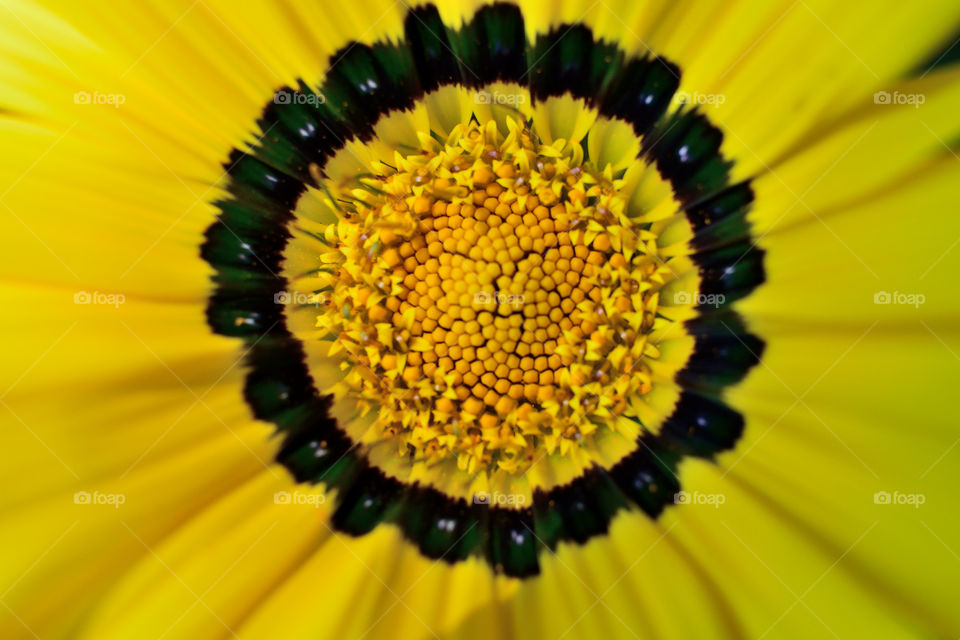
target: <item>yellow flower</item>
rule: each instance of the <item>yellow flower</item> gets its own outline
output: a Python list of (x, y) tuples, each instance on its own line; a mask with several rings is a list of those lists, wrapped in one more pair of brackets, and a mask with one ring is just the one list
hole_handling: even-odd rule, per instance
[(0, 636), (7, 638), (596, 638), (949, 637), (960, 631), (955, 595), (960, 529), (955, 515), (957, 416), (950, 399), (958, 363), (956, 269), (960, 70), (948, 64), (960, 17), (954, 3), (572, 1), (295, 3), (182, 1), (149, 3), (6, 2), (1, 30), (3, 159), (0, 168), (5, 323), (0, 448), (6, 452), (0, 538)]

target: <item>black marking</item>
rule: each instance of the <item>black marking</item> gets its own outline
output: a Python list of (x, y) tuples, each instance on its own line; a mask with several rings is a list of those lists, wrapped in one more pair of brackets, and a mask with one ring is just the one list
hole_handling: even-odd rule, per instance
[(291, 211), (305, 188), (301, 182), (251, 155), (237, 150), (233, 150), (224, 166), (232, 181), (229, 189), (234, 200), (263, 209), (265, 213), (271, 216), (279, 214), (288, 219), (293, 217)]
[(511, 82), (521, 82), (524, 71), (526, 46), (523, 17), (519, 8), (509, 4), (496, 4), (480, 8), (472, 19), (459, 31), (448, 31), (452, 47), (459, 64), (462, 81), (469, 87), (480, 87), (496, 81)]
[(224, 287), (218, 287), (211, 296), (207, 306), (207, 321), (215, 333), (226, 336), (255, 340), (269, 332), (280, 332), (283, 320), (282, 309), (279, 305), (267, 303), (261, 296), (254, 294), (240, 294), (219, 290)]
[(414, 60), (422, 90), (428, 92), (434, 91), (443, 85), (454, 84), (460, 81), (460, 71), (447, 35), (447, 30), (436, 7), (432, 5), (424, 5), (410, 10), (405, 20), (405, 36)]
[(704, 115), (694, 110), (677, 112), (660, 122), (643, 141), (643, 151), (655, 162), (660, 173), (673, 185), (675, 193), (682, 202), (686, 203), (715, 193), (726, 185), (731, 164), (720, 156), (719, 152), (723, 137), (722, 132), (711, 124)]
[(676, 374), (676, 380), (681, 386), (715, 393), (725, 387), (734, 385), (742, 380), (748, 371), (758, 363), (765, 346), (762, 340), (747, 331), (741, 319), (734, 313), (729, 312), (698, 317), (685, 323), (688, 331), (695, 339), (694, 350), (684, 368)]
[(281, 423), (281, 415), (292, 410), (317, 397), (313, 382), (305, 363), (306, 359), (302, 345), (295, 338), (287, 339), (265, 339), (259, 342), (251, 349), (247, 360), (250, 370), (245, 382), (244, 395), (254, 414), (259, 419)]
[(402, 484), (391, 478), (387, 478), (377, 469), (365, 467), (339, 500), (339, 504), (332, 518), (332, 523), (337, 529), (356, 536), (368, 533), (403, 503), (397, 501), (403, 490)]
[(404, 44), (378, 42), (373, 45), (373, 55), (380, 67), (385, 73), (390, 86), (390, 90), (396, 95), (395, 104), (400, 105), (396, 108), (409, 108), (414, 105), (415, 100), (423, 95), (423, 90), (420, 84), (415, 61), (411, 49)]
[(668, 504), (673, 503), (673, 497), (680, 488), (676, 470), (679, 457), (676, 453), (665, 448), (658, 438), (645, 434), (638, 439), (638, 448), (615, 465), (609, 473), (621, 491), (642, 509), (651, 518), (657, 518)]
[(533, 530), (533, 520), (528, 511), (505, 509), (494, 509), (490, 516), (490, 536), (488, 552), (488, 558), (493, 566), (501, 568), (506, 574), (517, 577), (526, 577), (540, 573), (537, 555), (538, 544)]
[(565, 486), (552, 491), (552, 500), (562, 517), (563, 532), (559, 540), (569, 540), (582, 544), (594, 536), (606, 533), (612, 517), (618, 510), (626, 505), (605, 472), (598, 470), (592, 473), (585, 474)]
[(716, 399), (688, 391), (683, 391), (674, 412), (664, 423), (659, 437), (669, 447), (681, 454), (708, 458), (721, 451), (731, 449), (742, 434), (744, 423), (743, 417), (736, 411)]
[(576, 97), (585, 97), (591, 95), (589, 83), (591, 78), (592, 66), (593, 38), (590, 29), (582, 25), (560, 25), (548, 34), (538, 35), (535, 44), (530, 49), (528, 56), (530, 92), (535, 100), (543, 101), (552, 96), (559, 96), (569, 92)]
[(692, 204), (684, 211), (695, 232), (695, 236), (691, 244), (699, 254), (750, 237), (750, 227), (746, 217), (755, 197), (749, 182), (742, 182), (725, 189), (704, 200)]
[[(662, 58), (658, 57), (651, 59), (633, 59), (626, 63), (622, 70), (611, 80), (611, 84), (600, 107), (600, 112), (608, 117), (621, 119), (631, 124), (637, 136), (643, 136), (646, 141), (653, 127), (663, 117), (679, 84), (680, 73), (678, 67)], [(652, 134), (654, 143), (657, 138), (656, 134)]]
[[(257, 123), (264, 135), (257, 144), (255, 153), (270, 159), (271, 163), (284, 167), (303, 182), (310, 182), (309, 165), (314, 163), (322, 167), (344, 144), (345, 140), (351, 136), (350, 127), (342, 123), (326, 103), (326, 97), (321, 93), (313, 91), (303, 83), (296, 89), (285, 87), (275, 92), (273, 99), (265, 108)], [(272, 151), (278, 147), (281, 151)]]
[(452, 499), (435, 490), (410, 487), (404, 500), (404, 508), (398, 517), (398, 521), (406, 537), (419, 547), (422, 553), (432, 559), (443, 559), (450, 563), (465, 559), (472, 553), (477, 553), (483, 542), (487, 527), (480, 524), (486, 520), (482, 505), (469, 505), (464, 499)]
[[(705, 300), (721, 300), (720, 308), (746, 296), (766, 280), (763, 262), (764, 251), (753, 244), (752, 239), (746, 239), (716, 250), (695, 255), (694, 260), (700, 267), (701, 286), (700, 291)], [(700, 307), (701, 311), (710, 312), (716, 308), (708, 303)]]
[(323, 483), (330, 487), (341, 487), (349, 485), (356, 476), (362, 464), (355, 453), (353, 443), (340, 431), (335, 420), (329, 416), (329, 398), (320, 398), (304, 405), (296, 414), (287, 415), (288, 423), (280, 427), (287, 433), (276, 459), (290, 471), (298, 482)]
[[(409, 91), (412, 84), (412, 78), (401, 75), (394, 80), (394, 75), (379, 62), (385, 57), (385, 51), (381, 51), (379, 57), (368, 45), (353, 43), (346, 46), (338, 53), (331, 57), (332, 68), (329, 72), (322, 89), (327, 104), (337, 115), (340, 122), (349, 123), (350, 132), (361, 139), (368, 139), (372, 134), (374, 125), (382, 114), (398, 109), (406, 109), (413, 106), (413, 97)], [(403, 66), (400, 59), (398, 66)]]
[(282, 253), (291, 235), (286, 226), (290, 218), (288, 210), (278, 210), (272, 215), (263, 215), (266, 210), (240, 202), (228, 200), (215, 203), (221, 210), (219, 217), (205, 232), (205, 241), (201, 246), (201, 255), (207, 262), (242, 271), (252, 276), (273, 276), (280, 267), (283, 257)]

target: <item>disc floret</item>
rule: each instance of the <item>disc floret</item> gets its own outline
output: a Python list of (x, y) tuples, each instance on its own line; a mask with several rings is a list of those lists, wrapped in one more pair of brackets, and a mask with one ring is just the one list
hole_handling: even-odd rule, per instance
[(494, 121), (459, 125), (443, 141), (421, 134), (421, 149), (375, 165), (374, 172), (337, 196), (340, 221), (325, 228), (324, 238), (331, 249), (324, 259), (329, 303), (316, 321), (336, 338), (331, 352), (341, 352), (346, 377), (338, 390), (356, 397), (366, 409), (376, 411), (375, 436), (396, 442), (398, 454), (431, 463), (455, 458), (459, 468), (472, 473), (486, 468), (521, 474), (545, 454), (575, 455), (589, 449), (598, 429), (623, 430), (633, 402), (652, 388), (648, 358), (658, 355), (648, 339), (657, 309), (660, 262), (657, 256), (656, 236), (627, 217), (621, 181), (609, 166), (600, 169), (585, 161), (582, 146), (564, 140), (542, 143), (529, 124), (510, 119), (503, 135)]

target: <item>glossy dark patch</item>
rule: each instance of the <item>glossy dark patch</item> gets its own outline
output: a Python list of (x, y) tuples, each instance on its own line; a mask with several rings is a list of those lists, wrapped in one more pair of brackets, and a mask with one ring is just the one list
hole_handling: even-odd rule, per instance
[[(459, 28), (444, 25), (436, 8), (428, 4), (407, 12), (403, 42), (351, 43), (332, 56), (324, 84), (279, 88), (258, 119), (259, 135), (246, 151), (234, 150), (225, 165), (230, 178), (217, 220), (207, 229), (200, 255), (216, 269), (206, 317), (215, 333), (242, 338), (248, 350), (244, 396), (255, 417), (275, 423), (281, 443), (277, 459), (299, 481), (338, 490), (331, 525), (348, 534), (361, 536), (386, 523), (393, 525), (425, 556), (454, 563), (476, 554), (507, 575), (523, 577), (539, 574), (539, 554), (562, 543), (581, 544), (606, 532), (618, 511), (635, 508), (656, 519), (681, 487), (676, 470), (683, 456), (710, 457), (735, 445), (743, 430), (743, 417), (723, 402), (722, 389), (741, 380), (762, 354), (763, 345), (725, 305), (749, 293), (764, 280), (763, 252), (752, 245), (747, 214), (754, 198), (749, 183), (729, 185), (729, 162), (719, 154), (723, 134), (696, 110), (667, 111), (679, 84), (680, 68), (661, 57), (627, 57), (616, 45), (596, 40), (588, 26), (563, 24), (527, 43), (522, 11), (513, 4), (499, 3), (484, 7)], [(378, 119), (393, 110), (408, 108), (427, 93), (452, 83), (476, 88), (498, 81), (527, 84), (534, 101), (570, 93), (608, 117), (627, 121), (643, 139), (642, 152), (671, 184), (693, 228), (694, 259), (702, 276), (701, 292), (724, 302), (700, 306), (701, 316), (686, 325), (696, 341), (692, 357), (675, 379), (686, 389), (658, 436), (644, 432), (634, 451), (609, 469), (591, 468), (567, 485), (533, 492), (533, 504), (510, 508), (455, 499), (434, 488), (405, 484), (371, 465), (330, 413), (332, 398), (318, 394), (306, 364), (303, 347), (287, 328), (277, 296), (287, 288), (280, 274), (296, 203), (314, 177), (310, 165), (320, 168), (350, 139), (369, 140)]]
[(749, 370), (758, 363), (765, 347), (763, 341), (748, 332), (739, 316), (732, 312), (707, 313), (686, 323), (688, 332), (695, 338), (694, 350), (685, 366), (676, 376), (676, 381), (685, 388), (693, 388), (703, 392), (719, 393), (723, 388), (740, 382)]
[(461, 81), (467, 87), (481, 87), (496, 81), (509, 82), (521, 82), (526, 66), (526, 46), (523, 17), (519, 8), (509, 4), (497, 4), (480, 8), (473, 18), (458, 31), (450, 30), (450, 38), (453, 52), (459, 64)]

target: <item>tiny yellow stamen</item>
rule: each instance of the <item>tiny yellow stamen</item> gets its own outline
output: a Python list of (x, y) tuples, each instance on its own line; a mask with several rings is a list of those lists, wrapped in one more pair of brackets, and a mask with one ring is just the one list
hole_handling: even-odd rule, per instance
[(602, 426), (615, 431), (632, 395), (650, 391), (647, 336), (657, 312), (656, 288), (647, 284), (657, 273), (656, 239), (629, 219), (612, 170), (583, 164), (583, 148), (564, 139), (545, 146), (525, 123), (511, 120), (504, 138), (493, 123), (458, 125), (442, 145), (425, 135), (419, 152), (395, 158), (396, 169), (383, 165), (375, 196), (368, 193), (323, 234), (337, 246), (332, 293), (317, 323), (339, 336), (338, 345), (347, 355), (346, 387), (377, 416), (375, 427), (382, 438), (396, 441), (399, 454), (428, 462), (454, 458), (462, 470), (497, 468), (512, 473), (526, 472), (542, 452), (570, 454)]

